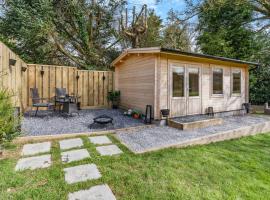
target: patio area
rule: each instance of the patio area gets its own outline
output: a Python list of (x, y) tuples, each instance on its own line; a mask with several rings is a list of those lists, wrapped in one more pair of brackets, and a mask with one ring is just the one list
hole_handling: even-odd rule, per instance
[[(30, 115), (30, 113), (26, 113), (22, 121), (22, 127), (23, 135), (26, 136), (54, 135), (60, 134), (75, 133), (95, 132), (97, 131), (110, 130), (140, 126), (144, 125), (143, 120), (138, 119), (134, 119), (128, 116), (124, 116), (124, 111), (119, 109), (93, 109), (89, 110), (80, 110), (78, 115), (74, 113), (72, 116), (67, 116), (62, 114), (58, 112), (46, 111), (39, 111), (38, 116)], [(94, 124), (90, 129), (90, 125), (93, 123), (93, 119), (102, 115), (106, 115), (113, 118), (113, 125), (111, 124), (104, 125)]]
[(135, 153), (143, 153), (153, 151), (170, 147), (183, 147), (191, 145), (202, 144), (207, 144), (213, 142), (221, 141), (259, 133), (264, 133), (270, 131), (270, 117), (265, 115), (246, 115), (244, 116), (237, 116), (223, 117), (223, 124), (190, 130), (181, 130), (169, 127), (156, 126), (152, 128), (143, 128), (126, 132), (128, 131), (121, 131), (117, 132), (116, 136), (120, 141), (123, 144), (130, 150)]

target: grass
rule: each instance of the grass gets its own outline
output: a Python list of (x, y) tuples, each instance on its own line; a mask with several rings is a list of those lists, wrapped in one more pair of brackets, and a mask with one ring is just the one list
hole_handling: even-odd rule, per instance
[[(270, 186), (269, 182), (270, 178), (270, 134), (247, 137), (237, 140), (222, 142), (203, 146), (191, 147), (183, 149), (168, 149), (141, 155), (135, 155), (129, 151), (110, 135), (108, 136), (125, 152), (121, 156), (107, 157), (103, 157), (99, 156), (95, 149), (95, 146), (88, 141), (87, 137), (82, 137), (84, 141), (85, 146), (91, 154), (91, 158), (85, 160), (63, 165), (60, 161), (60, 152), (58, 142), (53, 140), (52, 152), (53, 164), (50, 168), (31, 171), (15, 172), (14, 168), (19, 157), (18, 153), (21, 147), (11, 145), (9, 152), (11, 157), (0, 161), (0, 199), (58, 199), (67, 199), (68, 192), (73, 192), (78, 190), (87, 189), (95, 185), (106, 183), (108, 184), (118, 199), (125, 199), (129, 200), (136, 199), (140, 200), (145, 199), (240, 199), (269, 199), (270, 193)], [(73, 166), (87, 163), (95, 163), (101, 172), (103, 178), (96, 180), (77, 184), (67, 185), (64, 181), (64, 176), (63, 169), (67, 166)]]

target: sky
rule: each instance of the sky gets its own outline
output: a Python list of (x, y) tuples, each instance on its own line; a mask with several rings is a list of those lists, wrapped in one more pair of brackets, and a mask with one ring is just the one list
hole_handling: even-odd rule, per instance
[(141, 8), (142, 5), (147, 4), (148, 6), (148, 8), (153, 9), (156, 11), (157, 15), (161, 16), (162, 19), (166, 19), (167, 14), (170, 9), (172, 8), (175, 10), (180, 11), (180, 12), (184, 10), (185, 6), (184, 0), (162, 0), (160, 3), (156, 4), (156, 0), (128, 0), (128, 4), (130, 8), (131, 7), (135, 6), (139, 8)]

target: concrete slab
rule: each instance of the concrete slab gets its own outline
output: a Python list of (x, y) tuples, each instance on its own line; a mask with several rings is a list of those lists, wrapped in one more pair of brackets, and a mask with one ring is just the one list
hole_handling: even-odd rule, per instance
[(85, 149), (78, 149), (80, 150), (75, 150), (63, 152), (61, 154), (61, 158), (63, 163), (70, 163), (70, 162), (82, 160), (86, 158), (89, 158), (90, 156), (89, 152)]
[(96, 136), (92, 137), (89, 137), (90, 142), (92, 142), (94, 144), (99, 145), (106, 144), (110, 144), (113, 142), (106, 136)]
[(119, 147), (115, 145), (109, 145), (107, 146), (102, 146), (96, 147), (97, 151), (103, 156), (104, 155), (114, 155), (124, 153), (120, 150), (122, 149), (117, 148)]
[(46, 168), (50, 166), (51, 166), (52, 162), (51, 159), (51, 155), (47, 154), (49, 155), (45, 155), (32, 157), (23, 158), (18, 161), (16, 167), (15, 166), (15, 171), (20, 171), (28, 169), (34, 170), (35, 169), (42, 168)]
[(81, 165), (64, 169), (65, 175), (65, 181), (69, 184), (77, 183), (79, 182), (83, 182), (89, 180), (97, 179), (101, 177), (101, 175), (96, 165), (94, 164), (87, 164), (85, 165)]
[(78, 138), (73, 138), (75, 139), (68, 139), (59, 141), (60, 147), (61, 150), (65, 150), (75, 148), (81, 147), (83, 146), (83, 142), (82, 139)]
[(103, 184), (105, 185), (100, 185), (94, 186), (87, 190), (82, 190), (77, 192), (71, 193), (69, 194), (68, 199), (71, 200), (116, 200), (115, 196), (114, 195), (111, 190), (107, 184)]
[(33, 155), (42, 153), (46, 153), (50, 151), (51, 147), (51, 142), (43, 142), (41, 143), (27, 144), (23, 146), (23, 148), (21, 154), (23, 156)]

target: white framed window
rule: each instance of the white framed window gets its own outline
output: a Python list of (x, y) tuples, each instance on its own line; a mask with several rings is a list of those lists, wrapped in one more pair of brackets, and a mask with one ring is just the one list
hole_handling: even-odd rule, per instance
[(212, 95), (223, 95), (223, 68), (214, 67), (213, 69), (212, 67)]
[(232, 78), (231, 84), (232, 86), (232, 94), (235, 95), (240, 95), (241, 93), (241, 69), (233, 69), (232, 72), (232, 76), (231, 74)]

